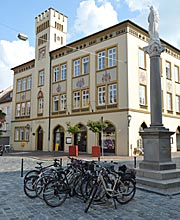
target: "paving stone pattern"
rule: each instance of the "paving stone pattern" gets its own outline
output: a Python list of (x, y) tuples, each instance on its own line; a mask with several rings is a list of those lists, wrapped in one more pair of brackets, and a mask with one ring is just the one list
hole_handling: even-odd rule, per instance
[[(0, 220), (57, 220), (55, 219), (64, 220), (122, 220), (144, 220), (142, 219), (151, 220), (171, 220), (180, 219), (180, 195), (173, 196), (171, 197), (158, 195), (153, 193), (137, 190), (135, 198), (127, 204), (123, 205), (117, 204), (117, 209), (114, 208), (113, 204), (94, 205), (89, 209), (88, 213), (84, 213), (85, 204), (79, 198), (68, 198), (62, 206), (56, 208), (52, 208), (46, 205), (44, 201), (38, 198), (31, 199), (26, 196), (23, 191), (23, 179), (21, 176), (21, 157), (0, 157)], [(31, 158), (24, 158), (24, 173), (36, 165), (36, 160)], [(179, 164), (180, 158), (174, 158), (173, 160)], [(51, 161), (46, 161), (47, 165)]]

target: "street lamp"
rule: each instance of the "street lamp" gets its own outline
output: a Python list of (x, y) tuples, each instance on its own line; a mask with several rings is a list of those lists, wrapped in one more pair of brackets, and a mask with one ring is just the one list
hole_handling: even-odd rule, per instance
[(20, 33), (16, 36), (21, 40), (26, 41), (28, 38), (28, 36), (24, 34)]
[(30, 130), (28, 129), (30, 129), (30, 125), (28, 123), (26, 126), (26, 129)]
[(130, 122), (132, 118), (132, 117), (129, 113), (127, 117), (128, 123), (128, 127), (130, 127)]

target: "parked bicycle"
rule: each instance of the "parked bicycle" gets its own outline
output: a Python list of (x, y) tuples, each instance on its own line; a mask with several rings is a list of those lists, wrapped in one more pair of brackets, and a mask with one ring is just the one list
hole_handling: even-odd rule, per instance
[(86, 203), (85, 212), (87, 212), (89, 208), (93, 203), (98, 202), (103, 202), (109, 199), (113, 199), (115, 208), (116, 208), (116, 201), (119, 203), (124, 204), (128, 203), (134, 197), (136, 190), (136, 181), (135, 172), (129, 169), (124, 165), (122, 166), (112, 161), (111, 162), (107, 162), (87, 161), (69, 157), (69, 160), (66, 166), (62, 167), (62, 160), (55, 159), (51, 165), (47, 166), (43, 166), (43, 162), (38, 162), (36, 167), (28, 172), (27, 173), (24, 178), (24, 191), (27, 196), (31, 198), (35, 198), (38, 197), (44, 200), (47, 205), (53, 207), (57, 207), (61, 205), (65, 202), (68, 197), (76, 196)]
[(91, 190), (89, 198), (87, 202), (87, 205), (85, 209), (86, 213), (93, 202), (94, 201), (100, 201), (106, 196), (107, 199), (112, 198), (114, 203), (115, 208), (117, 208), (116, 205), (116, 201), (119, 203), (124, 204), (128, 203), (134, 196), (136, 191), (136, 187), (135, 174), (133, 171), (127, 172), (127, 168), (126, 166), (122, 166), (118, 167), (118, 171), (115, 171), (114, 166), (110, 165), (109, 167), (105, 167), (101, 166), (101, 168), (97, 175), (93, 180), (91, 184)]

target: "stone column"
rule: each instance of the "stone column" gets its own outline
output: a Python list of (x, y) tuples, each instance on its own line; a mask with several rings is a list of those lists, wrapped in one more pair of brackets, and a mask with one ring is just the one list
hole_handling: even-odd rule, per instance
[(152, 41), (148, 46), (144, 48), (145, 52), (149, 54), (150, 60), (150, 99), (151, 119), (151, 124), (150, 126), (158, 128), (162, 128), (162, 108), (161, 89), (161, 84), (160, 65), (160, 56), (162, 52), (163, 52), (165, 48), (161, 45), (159, 41)]
[(175, 164), (171, 162), (171, 151), (170, 136), (175, 132), (170, 132), (169, 129), (165, 128), (162, 123), (162, 109), (161, 86), (160, 63), (160, 56), (162, 52), (166, 49), (160, 43), (160, 41), (152, 41), (148, 46), (144, 48), (145, 52), (149, 54), (150, 60), (150, 100), (151, 118), (151, 122), (150, 127), (146, 129), (142, 132), (140, 132), (143, 141), (144, 151), (144, 160), (140, 164), (140, 168), (154, 169), (157, 170), (172, 169), (177, 168)]

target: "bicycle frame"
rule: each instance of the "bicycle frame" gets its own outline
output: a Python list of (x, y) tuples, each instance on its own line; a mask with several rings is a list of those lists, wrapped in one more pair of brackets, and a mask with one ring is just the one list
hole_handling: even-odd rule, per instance
[(121, 194), (122, 194), (119, 190), (118, 192), (115, 190), (117, 185), (118, 184), (120, 183), (124, 185), (122, 181), (121, 180), (121, 176), (113, 174), (115, 177), (115, 181), (112, 188), (109, 188), (104, 179), (103, 174), (102, 176), (102, 171), (99, 172), (101, 173), (99, 173), (97, 182), (100, 183), (98, 182), (102, 182), (104, 190), (105, 190), (106, 194), (112, 198), (113, 198)]

